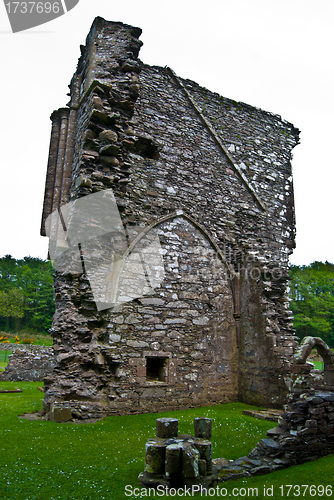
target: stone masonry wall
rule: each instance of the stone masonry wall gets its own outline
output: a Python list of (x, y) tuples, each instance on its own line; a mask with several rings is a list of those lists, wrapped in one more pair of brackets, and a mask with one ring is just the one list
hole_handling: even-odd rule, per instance
[[(58, 367), (46, 381), (45, 409), (64, 402), (84, 417), (87, 412), (101, 414), (138, 412), (203, 405), (241, 399), (250, 403), (280, 406), (286, 394), (283, 378), (297, 343), (293, 333), (286, 293), (288, 278), (288, 258), (294, 246), (294, 218), (291, 167), (291, 150), (298, 142), (298, 131), (278, 116), (219, 96), (191, 81), (178, 78), (170, 69), (146, 66), (138, 59), (140, 29), (96, 18), (72, 81), (69, 115), (59, 128), (59, 114), (54, 114), (42, 228), (48, 215), (69, 201), (112, 188), (126, 235), (123, 251), (135, 250), (145, 238), (158, 237), (164, 279), (156, 288), (143, 290), (143, 296), (100, 312), (96, 310), (87, 275), (78, 260), (76, 270), (65, 264), (56, 273), (55, 287), (56, 311), (52, 328)], [(105, 239), (96, 239), (94, 253), (82, 245), (81, 256), (87, 264), (95, 252), (105, 252)], [(124, 281), (113, 295), (123, 297), (130, 293)]]
[(279, 426), (267, 431), (268, 437), (261, 440), (249, 454), (236, 460), (221, 464), (219, 459), (213, 461), (218, 470), (218, 480), (223, 481), (256, 475), (265, 474), (288, 467), (316, 459), (334, 453), (334, 393), (330, 391), (308, 391), (302, 394), (290, 394), (282, 416), (279, 420)]
[[(263, 474), (325, 456), (334, 453), (334, 354), (327, 344), (319, 337), (304, 337), (291, 360), (289, 373), (285, 380), (289, 390), (284, 410), (278, 420), (278, 426), (267, 431), (267, 438), (261, 440), (249, 454), (249, 455), (227, 463), (223, 463), (219, 460), (215, 461), (218, 469), (218, 478), (223, 481), (240, 477)], [(324, 369), (320, 378), (312, 378), (312, 369), (314, 365), (306, 361), (314, 348), (322, 358), (324, 363)]]
[(52, 347), (39, 346), (23, 345), (7, 344), (1, 345), (0, 343), (0, 350), (13, 350), (13, 354), (9, 356), (9, 361), (4, 372), (0, 374), (0, 380), (21, 381), (43, 381), (44, 377), (51, 375), (53, 369), (55, 365), (54, 353)]

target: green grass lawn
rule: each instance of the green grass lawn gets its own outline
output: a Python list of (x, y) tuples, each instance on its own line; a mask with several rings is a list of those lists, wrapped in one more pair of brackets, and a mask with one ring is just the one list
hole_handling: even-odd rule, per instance
[(40, 345), (51, 346), (53, 345), (53, 341), (52, 337), (48, 334), (42, 333), (26, 333), (22, 332), (18, 333), (10, 333), (0, 332), (0, 336), (5, 335), (11, 344), (12, 343), (16, 343), (16, 335), (19, 339), (21, 344), (29, 343), (31, 342), (24, 342), (24, 339), (32, 339), (34, 345)]
[[(116, 417), (110, 417), (94, 424), (57, 424), (47, 421), (31, 421), (16, 418), (19, 414), (38, 411), (42, 405), (43, 395), (37, 388), (42, 382), (0, 382), (0, 390), (20, 387), (23, 392), (16, 394), (0, 394), (0, 499), (9, 500), (115, 500), (129, 498), (144, 498), (144, 495), (125, 496), (125, 486), (139, 487), (137, 476), (144, 468), (145, 442), (155, 436), (155, 420), (160, 416), (172, 416), (179, 419), (179, 433), (193, 433), (193, 418), (199, 416), (206, 416), (213, 419), (213, 456), (235, 459), (248, 453), (275, 423), (260, 420), (242, 415), (243, 409), (252, 407), (239, 403), (183, 411)], [(333, 484), (334, 455), (318, 460), (263, 476), (220, 483), (231, 498), (248, 498), (255, 495), (247, 488), (258, 488), (257, 498), (286, 498), (287, 490), (284, 486), (283, 497), (279, 486), (309, 484), (327, 486)], [(290, 492), (290, 498), (331, 498), (325, 495), (296, 495), (296, 489)], [(272, 487), (273, 495), (264, 495), (264, 488)], [(215, 494), (209, 498), (223, 498)], [(238, 497), (236, 487), (241, 493)]]
[(0, 372), (2, 372), (4, 370), (8, 363), (9, 357), (10, 353), (11, 354), (13, 353), (10, 351), (4, 351), (0, 350)]
[(323, 361), (315, 361), (311, 362), (314, 364), (314, 369), (319, 370), (323, 370), (324, 366), (324, 365)]
[(0, 362), (4, 362), (8, 363), (8, 358), (11, 353), (12, 355), (12, 352), (10, 351), (0, 350)]

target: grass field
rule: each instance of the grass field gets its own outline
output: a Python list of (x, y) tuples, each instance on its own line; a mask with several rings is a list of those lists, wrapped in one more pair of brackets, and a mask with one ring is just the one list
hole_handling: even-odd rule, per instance
[(4, 351), (0, 350), (0, 372), (3, 371), (8, 363), (8, 359), (10, 354), (12, 354), (12, 352), (10, 351)]
[[(33, 345), (37, 345), (52, 346), (53, 344), (53, 340), (51, 336), (47, 334), (18, 334), (18, 337), (23, 345), (24, 345), (23, 339), (27, 338), (28, 339), (33, 339)], [(0, 350), (0, 373), (3, 372), (8, 362), (8, 356), (13, 353), (10, 351), (4, 351)], [(0, 332), (0, 337), (4, 335), (8, 338), (10, 344), (16, 344), (15, 340), (16, 334), (12, 333), (8, 333)]]
[(24, 339), (28, 339), (33, 340), (32, 344), (37, 345), (53, 346), (53, 341), (52, 337), (48, 334), (40, 333), (10, 333), (0, 332), (0, 337), (2, 336), (6, 336), (9, 341), (9, 343), (16, 343), (16, 335), (19, 339), (21, 344), (29, 343), (31, 342), (24, 342)]
[[(115, 500), (129, 498), (146, 498), (133, 488), (139, 487), (137, 476), (144, 468), (145, 441), (155, 436), (155, 420), (160, 416), (171, 416), (179, 418), (179, 433), (193, 433), (193, 417), (206, 416), (213, 419), (213, 456), (235, 459), (248, 453), (260, 439), (266, 436), (266, 430), (277, 424), (242, 415), (242, 410), (252, 407), (239, 403), (183, 411), (116, 417), (110, 417), (94, 424), (57, 424), (47, 421), (30, 421), (16, 417), (25, 412), (36, 412), (41, 408), (43, 395), (37, 388), (42, 382), (0, 382), (0, 390), (20, 387), (23, 392), (16, 394), (0, 394), (0, 426), (1, 430), (0, 447), (0, 498), (6, 500)], [(220, 487), (226, 487), (226, 496), (233, 498), (245, 498), (251, 497), (280, 499), (285, 497), (288, 490), (285, 485), (333, 485), (334, 455), (319, 460), (266, 475), (221, 483)], [(307, 492), (304, 496), (295, 488), (290, 491), (290, 498), (331, 498), (326, 493), (311, 495)], [(209, 498), (222, 498), (221, 495), (214, 494)], [(129, 485), (127, 492), (133, 494), (125, 495), (125, 485)], [(158, 498), (171, 498), (165, 495)], [(194, 498), (202, 498), (197, 494)], [(242, 493), (237, 495), (237, 489)]]

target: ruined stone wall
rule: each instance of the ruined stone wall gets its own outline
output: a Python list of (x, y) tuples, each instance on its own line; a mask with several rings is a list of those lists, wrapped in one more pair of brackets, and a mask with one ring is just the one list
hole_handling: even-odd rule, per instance
[(327, 391), (307, 391), (302, 394), (289, 394), (288, 402), (284, 407), (284, 411), (279, 420), (279, 426), (268, 430), (266, 438), (262, 439), (249, 454), (236, 460), (223, 463), (220, 459), (212, 461), (218, 470), (218, 481), (224, 481), (257, 475), (265, 474), (309, 461), (334, 453), (334, 392)]
[[(135, 250), (147, 238), (158, 238), (164, 278), (157, 288), (144, 290), (142, 296), (128, 302), (129, 288), (125, 280), (113, 294), (125, 302), (105, 311), (97, 311), (87, 277), (80, 266), (63, 265), (56, 275), (55, 287), (56, 311), (53, 324), (53, 333), (58, 363), (53, 375), (46, 382), (46, 410), (54, 402), (65, 401), (82, 416), (81, 401), (93, 412), (122, 413), (195, 406), (223, 402), (240, 398), (247, 402), (273, 406), (282, 404), (286, 391), (282, 377), (296, 343), (287, 304), (288, 257), (294, 246), (294, 220), (290, 152), (298, 141), (298, 131), (278, 116), (219, 96), (188, 80), (179, 79), (170, 69), (143, 65), (138, 59), (140, 29), (96, 18), (71, 84), (71, 101), (66, 136), (61, 142), (57, 134), (51, 137), (50, 159), (58, 147), (57, 161), (49, 162), (46, 199), (53, 199), (53, 210), (72, 200), (112, 188), (126, 235), (123, 252)], [(87, 262), (107, 250), (105, 238), (95, 240), (93, 251), (82, 245), (81, 256)], [(50, 213), (50, 203), (44, 206), (43, 222)]]
[[(286, 384), (289, 389), (284, 410), (278, 418), (278, 426), (267, 431), (268, 438), (262, 439), (248, 455), (227, 463), (222, 463), (218, 460), (214, 461), (218, 469), (218, 476), (221, 481), (254, 475), (264, 474), (321, 457), (334, 452), (334, 354), (327, 344), (319, 337), (304, 337), (291, 360), (289, 373), (285, 375)], [(313, 378), (312, 373), (313, 364), (306, 361), (314, 348), (322, 358), (324, 363), (324, 369), (321, 377)]]
[(45, 377), (50, 375), (55, 365), (55, 359), (52, 347), (8, 344), (0, 345), (0, 350), (13, 350), (13, 354), (9, 356), (9, 361), (4, 372), (0, 374), (0, 380), (21, 381), (42, 381)]

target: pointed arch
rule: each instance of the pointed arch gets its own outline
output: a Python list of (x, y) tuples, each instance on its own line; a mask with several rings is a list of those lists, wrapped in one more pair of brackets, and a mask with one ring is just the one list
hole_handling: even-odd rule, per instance
[(333, 352), (325, 342), (319, 337), (314, 337), (308, 336), (304, 337), (301, 343), (294, 356), (294, 363), (299, 364), (305, 364), (308, 357), (311, 353), (312, 349), (315, 348), (320, 356), (323, 358), (325, 364), (333, 364)]
[(319, 337), (315, 337), (307, 336), (309, 337), (304, 337), (301, 343), (294, 356), (293, 363), (298, 365), (305, 364), (309, 355), (310, 355), (313, 348), (316, 348), (318, 354), (322, 357), (324, 364), (324, 377), (325, 385), (330, 386), (334, 386), (334, 355), (332, 351), (326, 343)]
[(206, 228), (195, 219), (188, 214), (181, 210), (177, 210), (169, 214), (154, 221), (146, 227), (136, 236), (127, 249), (124, 254), (124, 257), (126, 257), (131, 253), (142, 238), (151, 230), (159, 225), (172, 219), (180, 217), (185, 219), (200, 231), (205, 237), (209, 242), (216, 252), (219, 258), (225, 266), (228, 273), (230, 279), (235, 273), (231, 265), (229, 265), (225, 258), (223, 253), (215, 241), (214, 237), (210, 233)]

